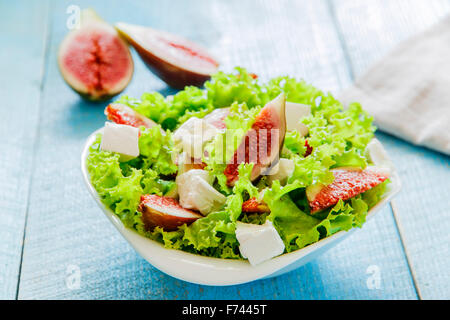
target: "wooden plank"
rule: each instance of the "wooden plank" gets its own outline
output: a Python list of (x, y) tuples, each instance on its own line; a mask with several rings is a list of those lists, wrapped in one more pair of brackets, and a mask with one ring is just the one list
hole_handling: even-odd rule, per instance
[[(449, 182), (450, 178), (449, 157), (426, 149), (417, 147), (388, 135), (380, 135), (400, 172), (404, 190), (395, 200), (393, 206), (398, 224), (420, 297), (426, 299), (450, 299), (450, 259), (450, 249), (449, 245), (450, 237), (449, 207), (450, 203)], [(360, 74), (375, 60), (394, 47), (398, 42), (436, 22), (450, 11), (450, 1), (372, 1), (368, 4), (347, 0), (334, 2), (337, 17), (349, 54), (355, 74)]]
[[(70, 2), (57, 1), (54, 9), (51, 50), (43, 97), (43, 115), (27, 228), (19, 298), (63, 299), (67, 298), (114, 299), (352, 299), (362, 298), (369, 299), (393, 298), (414, 299), (416, 295), (389, 206), (353, 236), (310, 264), (286, 275), (245, 285), (226, 287), (210, 287), (191, 284), (172, 278), (160, 272), (141, 259), (111, 226), (85, 190), (79, 168), (79, 158), (84, 139), (104, 123), (103, 104), (96, 105), (83, 102), (63, 83), (55, 64), (57, 46), (65, 34), (65, 9)], [(350, 80), (342, 51), (326, 1), (290, 2), (285, 1), (231, 2), (191, 1), (151, 2), (130, 2), (108, 1), (108, 6), (97, 3), (92, 6), (108, 21), (122, 20), (178, 32), (206, 45), (220, 58), (225, 71), (236, 65), (245, 66), (265, 79), (277, 75), (288, 74), (304, 78), (325, 89), (336, 91)], [(136, 68), (133, 80), (124, 93), (137, 97), (145, 90), (170, 91), (144, 67), (141, 61), (135, 57)], [(378, 290), (367, 285), (371, 270), (379, 270), (381, 284)], [(73, 279), (80, 274), (80, 287), (67, 286), (66, 281)], [(86, 7), (87, 1), (79, 4)]]
[(0, 23), (0, 41), (2, 45), (0, 52), (0, 94), (2, 101), (0, 109), (0, 164), (0, 232), (1, 236), (0, 247), (0, 299), (13, 299), (16, 295), (21, 258), (24, 226), (25, 224), (35, 139), (38, 121), (40, 92), (46, 37), (48, 7), (46, 2), (37, 3), (33, 2), (27, 7), (24, 3), (12, 2), (0, 2), (0, 9), (2, 16)]

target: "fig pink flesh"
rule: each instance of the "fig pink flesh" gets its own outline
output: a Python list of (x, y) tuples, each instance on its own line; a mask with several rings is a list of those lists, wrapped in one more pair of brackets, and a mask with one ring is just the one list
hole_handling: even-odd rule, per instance
[(93, 91), (101, 91), (109, 89), (126, 77), (132, 67), (128, 50), (115, 34), (104, 32), (96, 32), (91, 30), (88, 32), (80, 32), (69, 45), (63, 58), (63, 65), (73, 76), (86, 85), (88, 92)]
[(192, 85), (199, 86), (209, 79), (211, 74), (217, 71), (218, 62), (202, 47), (191, 41), (170, 33), (145, 27), (123, 23), (117, 23), (116, 27), (121, 33), (136, 50), (147, 66), (160, 78), (172, 87), (182, 89), (187, 85)]
[(144, 116), (135, 111), (129, 107), (121, 104), (113, 103), (108, 105), (105, 109), (105, 114), (108, 119), (118, 124), (128, 125), (139, 128), (141, 125), (147, 128), (151, 128), (156, 125), (156, 123)]
[(201, 215), (193, 211), (184, 208), (173, 198), (151, 194), (141, 195), (141, 202), (138, 209), (142, 214), (142, 220), (147, 230), (150, 230), (157, 226), (169, 231), (175, 230), (180, 226), (184, 224), (189, 224), (202, 217)]
[(251, 129), (246, 135), (235, 153), (231, 163), (228, 164), (224, 172), (227, 177), (227, 184), (232, 187), (238, 178), (238, 168), (241, 163), (254, 163), (251, 178), (253, 180), (260, 176), (261, 172), (271, 164), (276, 159), (283, 144), (286, 129), (285, 110), (285, 98), (283, 93), (276, 98), (268, 103), (265, 106), (256, 117)]
[(203, 118), (205, 122), (217, 128), (217, 129), (224, 130), (226, 129), (225, 118), (228, 116), (229, 112), (229, 108), (219, 108), (221, 109), (216, 109), (214, 110)]
[[(203, 68), (211, 68), (211, 67), (215, 70), (218, 64), (217, 62), (199, 49), (194, 50), (191, 44), (191, 48), (188, 43), (182, 43), (185, 42), (180, 40), (177, 42), (171, 41), (162, 37), (156, 38), (162, 43), (160, 44), (166, 45), (168, 50), (176, 59), (185, 60), (189, 63), (194, 62), (199, 66)], [(176, 50), (171, 50), (171, 48), (178, 49)]]
[(312, 186), (318, 189), (311, 193), (312, 187), (308, 187), (306, 192), (309, 202), (311, 213), (317, 212), (336, 204), (340, 199), (347, 200), (372, 188), (388, 179), (389, 173), (383, 169), (380, 169), (376, 167), (368, 167), (364, 170), (356, 168), (337, 168), (331, 170), (334, 176), (334, 180), (331, 184), (324, 186)]

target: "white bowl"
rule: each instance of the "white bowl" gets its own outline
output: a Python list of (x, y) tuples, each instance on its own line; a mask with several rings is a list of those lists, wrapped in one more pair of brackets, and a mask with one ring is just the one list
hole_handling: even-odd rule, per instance
[[(142, 257), (159, 270), (173, 277), (196, 284), (221, 286), (241, 284), (264, 278), (268, 278), (280, 275), (295, 269), (310, 261), (337, 244), (356, 230), (355, 228), (348, 231), (341, 231), (299, 250), (281, 255), (256, 266), (251, 266), (246, 260), (234, 260), (206, 257), (173, 249), (167, 249), (160, 243), (140, 235), (135, 231), (125, 227), (118, 217), (107, 207), (101, 202), (96, 191), (91, 184), (86, 166), (86, 159), (91, 145), (95, 139), (96, 134), (101, 133), (101, 128), (89, 136), (83, 149), (81, 159), (81, 164), (83, 176), (89, 191), (106, 216), (122, 235)], [(400, 181), (397, 173), (393, 172), (388, 190), (379, 203), (369, 210), (367, 219), (372, 218), (394, 195), (398, 193), (401, 187)]]

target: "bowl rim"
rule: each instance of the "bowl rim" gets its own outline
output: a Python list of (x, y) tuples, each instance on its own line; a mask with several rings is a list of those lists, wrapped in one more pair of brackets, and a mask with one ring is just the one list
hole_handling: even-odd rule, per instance
[[(81, 155), (81, 169), (84, 181), (89, 192), (108, 219), (133, 248), (146, 260), (157, 269), (171, 276), (184, 281), (204, 285), (223, 286), (241, 284), (269, 277), (288, 267), (299, 260), (310, 256), (313, 252), (349, 235), (357, 229), (353, 228), (347, 231), (341, 231), (298, 250), (283, 254), (255, 266), (251, 266), (247, 260), (224, 259), (199, 255), (175, 249), (165, 248), (163, 244), (141, 235), (135, 230), (125, 227), (122, 222), (113, 211), (102, 203), (90, 180), (86, 165), (86, 160), (89, 153), (89, 149), (98, 134), (103, 131), (103, 127), (90, 134), (83, 147)], [(401, 190), (401, 183), (397, 172), (393, 170), (390, 178), (391, 182), (387, 191), (378, 203), (368, 211), (366, 221), (370, 219)]]

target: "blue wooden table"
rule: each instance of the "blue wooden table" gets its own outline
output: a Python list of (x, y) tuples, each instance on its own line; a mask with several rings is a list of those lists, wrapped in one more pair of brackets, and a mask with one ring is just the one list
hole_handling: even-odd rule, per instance
[[(390, 205), (351, 237), (319, 258), (297, 270), (276, 278), (232, 287), (212, 287), (190, 284), (165, 275), (140, 258), (111, 225), (86, 191), (80, 172), (80, 151), (87, 136), (104, 123), (103, 106), (83, 101), (64, 83), (57, 69), (56, 56), (57, 48), (67, 31), (68, 5), (93, 6), (108, 22), (122, 21), (150, 26), (180, 34), (205, 45), (219, 58), (225, 71), (237, 65), (244, 66), (264, 79), (286, 74), (302, 78), (336, 94), (347, 86), (371, 64), (402, 40), (430, 26), (450, 11), (450, 1), (394, 0), (240, 1), (128, 1), (68, 1), (1, 1), (0, 7), (0, 299), (402, 299), (450, 299), (450, 180), (449, 157), (415, 146), (382, 133), (377, 133), (393, 158), (402, 178), (403, 190)], [(124, 93), (138, 98), (145, 91), (171, 92), (166, 85), (148, 71), (134, 52), (135, 75)]]

